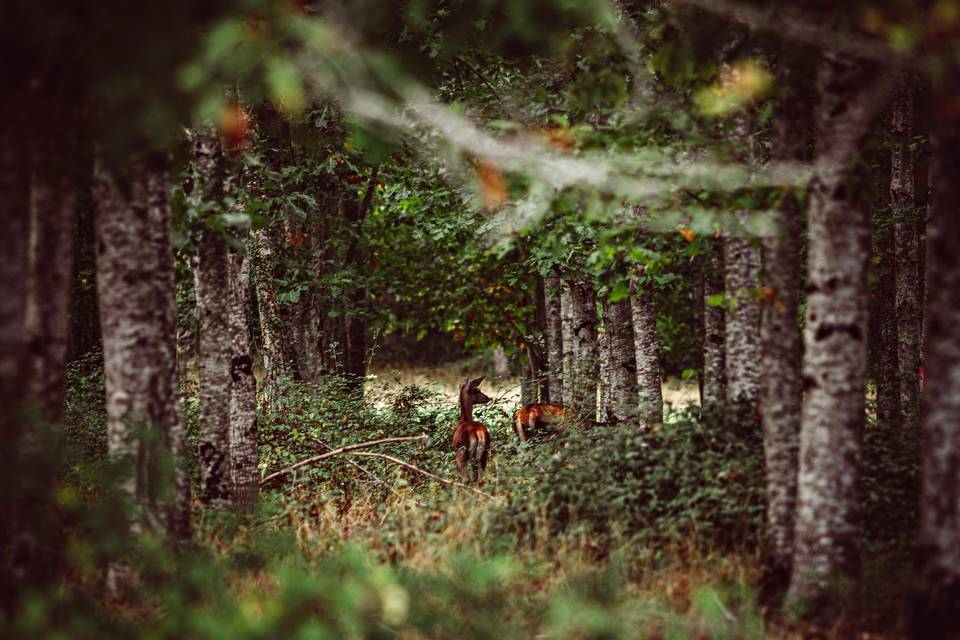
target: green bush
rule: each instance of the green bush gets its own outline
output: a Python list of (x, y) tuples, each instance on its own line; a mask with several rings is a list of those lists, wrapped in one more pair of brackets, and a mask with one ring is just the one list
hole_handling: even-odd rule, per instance
[(510, 496), (502, 517), (503, 525), (526, 533), (535, 530), (534, 514), (542, 513), (551, 536), (565, 536), (589, 540), (600, 551), (608, 551), (610, 542), (619, 537), (650, 545), (694, 539), (725, 547), (756, 540), (762, 518), (764, 503), (762, 445), (759, 433), (745, 435), (733, 429), (707, 425), (685, 418), (647, 432), (627, 427), (574, 431), (564, 438), (531, 449), (518, 460), (518, 472), (531, 478)]

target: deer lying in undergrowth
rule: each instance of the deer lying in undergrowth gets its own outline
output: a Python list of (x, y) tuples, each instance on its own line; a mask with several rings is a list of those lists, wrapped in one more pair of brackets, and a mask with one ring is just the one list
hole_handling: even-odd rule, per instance
[(525, 442), (535, 431), (557, 424), (565, 418), (572, 417), (573, 413), (561, 404), (553, 403), (530, 403), (515, 413), (513, 423), (514, 429), (521, 442)]
[(459, 421), (453, 436), (453, 447), (455, 451), (458, 471), (463, 482), (471, 481), (469, 468), (471, 461), (475, 472), (473, 479), (477, 484), (482, 484), (490, 450), (490, 437), (487, 428), (481, 423), (473, 420), (472, 409), (474, 404), (485, 404), (491, 399), (478, 389), (484, 377), (471, 381), (466, 378), (461, 382), (459, 389)]

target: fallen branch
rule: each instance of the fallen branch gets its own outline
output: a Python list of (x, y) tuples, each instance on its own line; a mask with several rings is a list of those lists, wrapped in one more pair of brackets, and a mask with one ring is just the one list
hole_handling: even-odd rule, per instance
[(376, 452), (356, 451), (349, 453), (353, 455), (382, 458), (431, 478), (445, 484), (458, 487), (480, 495), (490, 500), (499, 501), (502, 499), (465, 484), (443, 478), (413, 465), (412, 464), (390, 455)]
[(279, 471), (272, 473), (265, 477), (260, 482), (261, 487), (276, 478), (289, 473), (300, 467), (314, 463), (327, 458), (357, 450), (371, 447), (387, 443), (400, 442), (418, 440), (427, 440), (426, 434), (422, 434), (418, 436), (407, 436), (386, 438), (347, 445), (301, 461)]
[[(401, 499), (403, 498), (395, 488), (368, 469), (353, 460), (346, 458), (344, 461), (357, 469), (372, 479), (377, 484), (381, 485), (395, 496)], [(333, 448), (318, 437), (314, 437), (329, 452)], [(422, 506), (420, 503), (414, 500), (414, 501), (418, 506)]]

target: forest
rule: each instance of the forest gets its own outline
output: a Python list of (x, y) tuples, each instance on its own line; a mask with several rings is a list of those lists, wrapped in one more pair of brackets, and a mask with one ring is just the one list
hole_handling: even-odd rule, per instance
[(7, 235), (0, 260), (0, 451), (0, 638), (312, 639), (960, 639), (960, 0), (168, 0), (164, 2), (9, 0), (0, 14), (4, 96), (0, 100), (0, 218)]

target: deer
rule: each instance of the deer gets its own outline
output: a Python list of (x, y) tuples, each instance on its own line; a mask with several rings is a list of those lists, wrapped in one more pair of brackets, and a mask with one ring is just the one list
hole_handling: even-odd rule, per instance
[(486, 376), (470, 381), (467, 377), (459, 384), (459, 420), (453, 435), (452, 442), (456, 457), (456, 464), (462, 481), (466, 483), (470, 481), (470, 462), (476, 471), (474, 479), (477, 485), (483, 484), (485, 471), (490, 451), (490, 438), (488, 430), (482, 423), (473, 420), (472, 408), (476, 404), (485, 404), (491, 400), (478, 388)]
[(565, 418), (574, 417), (575, 413), (558, 403), (529, 403), (515, 413), (513, 422), (515, 431), (522, 443), (525, 442), (536, 431), (558, 423)]

